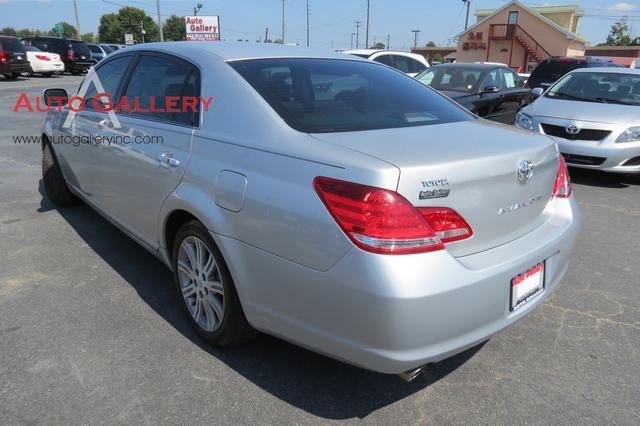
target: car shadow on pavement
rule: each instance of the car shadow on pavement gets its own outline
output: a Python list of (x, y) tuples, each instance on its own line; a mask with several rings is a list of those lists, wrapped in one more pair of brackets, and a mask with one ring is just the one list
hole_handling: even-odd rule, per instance
[(635, 176), (627, 174), (609, 173), (601, 171), (569, 167), (571, 183), (608, 188), (624, 188), (636, 185), (640, 185), (640, 175)]
[[(217, 358), (242, 376), (273, 396), (309, 413), (327, 419), (339, 419), (362, 418), (375, 411), (424, 389), (454, 371), (478, 352), (484, 343), (446, 360), (427, 367), (426, 372), (410, 383), (405, 382), (397, 376), (381, 374), (365, 370), (331, 359), (262, 333), (251, 341), (237, 347), (228, 349), (217, 348), (208, 344), (194, 332), (179, 305), (171, 274), (163, 263), (121, 232), (83, 202), (76, 206), (57, 210), (87, 244), (125, 280), (135, 289), (142, 300), (184, 336), (204, 351)], [(51, 206), (40, 180), (40, 191), (43, 195), (42, 208), (37, 211), (47, 211)]]

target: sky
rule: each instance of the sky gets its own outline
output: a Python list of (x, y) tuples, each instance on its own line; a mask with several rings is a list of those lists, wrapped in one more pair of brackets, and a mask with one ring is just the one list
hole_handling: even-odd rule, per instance
[[(391, 48), (407, 50), (413, 46), (414, 37), (411, 30), (419, 30), (418, 45), (433, 41), (440, 46), (453, 43), (452, 38), (464, 29), (464, 3), (460, 0), (371, 0), (369, 40), (385, 42), (389, 35)], [(273, 39), (281, 37), (282, 19), (282, 0), (160, 0), (162, 18), (172, 14), (191, 15), (195, 4), (199, 3), (203, 5), (199, 15), (219, 15), (222, 38), (228, 40), (244, 39), (254, 42), (260, 37), (264, 38), (265, 28), (269, 27), (269, 37)], [(360, 47), (364, 47), (367, 0), (308, 0), (310, 12), (310, 46), (325, 48), (349, 48), (351, 44), (351, 33), (356, 32), (355, 20), (360, 20)], [(586, 11), (580, 25), (580, 33), (593, 45), (604, 41), (612, 23), (626, 15), (633, 35), (640, 35), (640, 2), (607, 0), (568, 0), (553, 2), (523, 3), (531, 6), (573, 4), (578, 4)], [(63, 20), (75, 25), (72, 0), (0, 0), (0, 27), (51, 29), (55, 23)], [(81, 32), (96, 32), (101, 14), (115, 12), (124, 5), (142, 8), (156, 20), (156, 0), (77, 0)], [(285, 41), (306, 44), (306, 0), (285, 0)], [(477, 9), (496, 8), (508, 2), (504, 0), (472, 0), (469, 22), (474, 22), (473, 10)]]

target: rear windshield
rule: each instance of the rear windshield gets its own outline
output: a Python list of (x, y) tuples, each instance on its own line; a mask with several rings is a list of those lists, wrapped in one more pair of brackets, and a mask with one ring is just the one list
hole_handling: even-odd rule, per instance
[(101, 48), (108, 54), (113, 53), (114, 50), (112, 49), (107, 45), (100, 45)]
[(530, 77), (531, 79), (548, 80), (556, 80), (571, 71), (575, 69), (587, 66), (587, 62), (582, 60), (546, 60), (536, 67)]
[(229, 64), (241, 74), (290, 126), (299, 131), (311, 133), (350, 131), (428, 125), (470, 120), (472, 116), (434, 91), (413, 79), (387, 67), (370, 62), (329, 59), (305, 59), (277, 58), (234, 61)]
[(90, 54), (90, 52), (89, 48), (86, 43), (81, 42), (77, 41), (70, 41), (70, 43), (73, 49), (76, 54)]
[(6, 38), (2, 37), (4, 38), (0, 38), (0, 42), (3, 51), (8, 52), (25, 52), (24, 46), (20, 42), (17, 38)]
[(91, 51), (93, 53), (98, 53), (102, 54), (103, 53), (101, 49), (96, 45), (88, 45), (88, 47)]
[(634, 74), (613, 73), (601, 72), (575, 72), (564, 77), (548, 90), (545, 96), (550, 98), (574, 101), (606, 103), (640, 106), (640, 75)]

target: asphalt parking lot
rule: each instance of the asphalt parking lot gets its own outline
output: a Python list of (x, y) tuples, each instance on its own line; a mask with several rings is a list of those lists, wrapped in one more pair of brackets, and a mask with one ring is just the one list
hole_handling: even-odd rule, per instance
[(39, 145), (15, 145), (12, 135), (39, 135), (43, 114), (11, 111), (21, 90), (35, 96), (45, 87), (75, 88), (82, 77), (54, 77), (10, 81), (0, 78), (0, 416), (3, 424), (178, 423), (322, 423), (335, 420), (364, 420), (375, 423), (474, 424), (639, 424), (640, 415), (640, 179), (571, 169), (575, 194), (584, 212), (584, 224), (568, 275), (552, 297), (527, 318), (479, 347), (430, 367), (424, 375), (408, 384), (396, 377), (377, 374), (355, 368), (264, 335), (243, 346), (228, 351), (210, 347), (196, 336), (178, 307), (169, 270), (85, 205), (58, 210), (49, 202), (42, 188)]

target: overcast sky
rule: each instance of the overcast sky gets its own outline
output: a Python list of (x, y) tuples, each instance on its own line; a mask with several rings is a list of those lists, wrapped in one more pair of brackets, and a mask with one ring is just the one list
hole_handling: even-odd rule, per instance
[[(464, 29), (464, 6), (462, 0), (371, 0), (370, 41), (384, 41), (390, 34), (391, 48), (408, 49), (413, 45), (413, 29), (419, 30), (419, 44), (424, 45), (429, 39), (440, 45), (451, 43), (451, 38)], [(264, 36), (265, 28), (269, 27), (270, 39), (281, 37), (282, 0), (161, 0), (161, 16), (192, 14), (195, 3), (203, 3), (202, 15), (220, 15), (221, 32), (223, 39), (234, 40), (240, 38), (254, 41)], [(309, 0), (310, 16), (310, 38), (312, 46), (330, 48), (349, 48), (351, 33), (356, 31), (354, 21), (361, 20), (361, 48), (363, 43), (367, 0)], [(63, 20), (75, 25), (72, 0), (0, 0), (0, 28), (5, 27), (50, 29), (57, 22)], [(640, 35), (640, 3), (599, 0), (545, 2), (549, 4), (579, 3), (587, 14), (581, 20), (580, 33), (594, 44), (604, 41), (612, 23), (626, 14), (633, 34)], [(97, 32), (100, 16), (105, 13), (115, 12), (123, 5), (143, 8), (155, 19), (156, 0), (77, 0), (82, 32)], [(306, 39), (306, 0), (286, 0), (286, 41), (304, 44)], [(506, 4), (505, 0), (472, 0), (470, 23), (474, 22), (473, 11), (477, 8), (494, 8)], [(544, 3), (523, 3), (535, 6)]]

